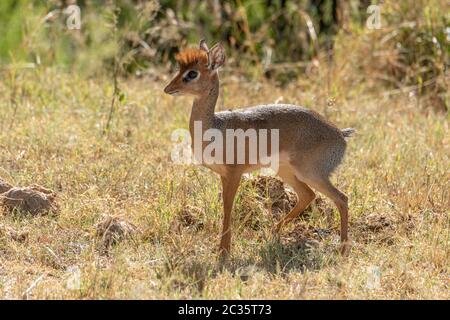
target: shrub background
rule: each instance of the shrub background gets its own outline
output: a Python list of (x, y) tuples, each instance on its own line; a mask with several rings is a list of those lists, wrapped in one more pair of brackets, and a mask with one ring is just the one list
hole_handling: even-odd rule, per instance
[[(429, 93), (433, 95), (432, 105), (439, 109), (448, 110), (449, 101), (447, 92), (450, 30), (448, 5), (445, 0), (362, 1), (316, 0), (287, 1), (259, 0), (206, 1), (166, 0), (137, 1), (127, 0), (43, 1), (5, 0), (0, 5), (0, 61), (4, 64), (21, 62), (63, 66), (73, 71), (91, 74), (114, 68), (115, 57), (120, 56), (121, 72), (127, 74), (144, 71), (151, 67), (168, 67), (179, 48), (198, 43), (200, 38), (206, 38), (209, 42), (222, 41), (227, 47), (229, 57), (228, 64), (248, 76), (270, 78), (283, 85), (308, 72), (317, 63), (336, 63), (346, 69), (344, 85), (363, 80), (373, 83), (372, 89), (382, 84), (382, 88), (396, 89), (413, 86), (418, 95)], [(66, 16), (61, 12), (66, 6), (75, 3), (81, 7), (82, 29), (69, 31), (65, 25)], [(381, 30), (366, 28), (367, 8), (370, 4), (378, 4), (381, 12)]]

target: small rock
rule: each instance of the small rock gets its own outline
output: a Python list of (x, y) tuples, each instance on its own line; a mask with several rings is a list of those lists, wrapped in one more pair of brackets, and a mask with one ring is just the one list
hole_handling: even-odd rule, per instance
[(11, 212), (16, 209), (22, 212), (34, 215), (51, 212), (57, 212), (58, 208), (55, 202), (56, 195), (52, 191), (37, 185), (23, 188), (19, 187), (12, 187), (6, 192), (0, 195), (0, 204), (6, 208)]
[(178, 214), (176, 222), (187, 228), (191, 228), (195, 230), (201, 230), (204, 226), (204, 224), (201, 218), (202, 214), (202, 210), (198, 208), (193, 206), (188, 205), (183, 208), (182, 208)]
[(396, 222), (393, 216), (385, 214), (371, 213), (363, 218), (362, 223), (368, 231), (373, 231), (375, 232), (380, 231), (387, 228), (391, 228), (395, 226)]
[(103, 249), (107, 249), (121, 241), (125, 239), (130, 237), (135, 234), (139, 231), (137, 227), (131, 224), (116, 217), (108, 215), (104, 215), (102, 220), (96, 224), (97, 235), (101, 240), (101, 245)]

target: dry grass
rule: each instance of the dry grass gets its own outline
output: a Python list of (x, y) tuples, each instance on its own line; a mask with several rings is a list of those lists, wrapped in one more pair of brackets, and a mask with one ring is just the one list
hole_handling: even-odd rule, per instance
[[(267, 204), (258, 202), (260, 195), (251, 183), (243, 183), (235, 207), (233, 255), (230, 264), (224, 268), (218, 267), (216, 255), (222, 215), (219, 180), (213, 173), (198, 167), (176, 165), (170, 162), (171, 133), (174, 129), (187, 127), (191, 101), (187, 99), (177, 99), (161, 94), (164, 81), (138, 80), (124, 82), (122, 90), (127, 94), (127, 102), (119, 108), (108, 136), (102, 136), (113, 86), (107, 79), (87, 80), (53, 70), (18, 71), (14, 83), (0, 80), (0, 177), (15, 185), (40, 184), (57, 192), (59, 215), (28, 216), (4, 214), (0, 219), (0, 298), (152, 298), (174, 298), (375, 299), (450, 298), (449, 241), (449, 122), (444, 114), (419, 108), (416, 102), (402, 95), (387, 99), (339, 93), (336, 104), (327, 105), (322, 85), (304, 81), (281, 90), (266, 83), (248, 85), (227, 80), (222, 88), (226, 106), (242, 106), (278, 100), (304, 105), (323, 113), (341, 127), (356, 127), (359, 134), (351, 140), (345, 162), (335, 176), (335, 181), (350, 197), (351, 219), (350, 231), (354, 244), (350, 257), (344, 261), (338, 254), (338, 218), (336, 210), (325, 201), (317, 202), (307, 215), (288, 226), (280, 239), (274, 239), (271, 230), (277, 217), (267, 212)], [(105, 215), (122, 218), (141, 231), (130, 237), (122, 237), (105, 252), (99, 248), (97, 227)], [(73, 270), (80, 270), (80, 288), (66, 285), (74, 275)], [(380, 286), (370, 287), (374, 267), (381, 271)], [(351, 92), (360, 92), (356, 85)], [(17, 113), (11, 102), (17, 103)]]

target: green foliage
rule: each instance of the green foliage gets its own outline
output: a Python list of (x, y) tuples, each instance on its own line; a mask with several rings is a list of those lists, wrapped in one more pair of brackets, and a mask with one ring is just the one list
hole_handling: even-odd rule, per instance
[[(41, 8), (37, 8), (32, 4), (25, 0), (4, 0), (0, 2), (0, 60), (13, 58), (17, 60), (22, 60), (27, 58), (27, 52), (25, 46), (22, 45), (26, 36), (34, 31), (34, 23), (36, 23), (36, 17), (43, 12)], [(33, 16), (28, 15), (33, 11)]]
[(145, 51), (146, 47), (142, 49), (135, 47), (140, 44), (133, 43), (133, 32), (139, 34), (147, 29), (158, 6), (156, 2), (151, 1), (141, 5), (135, 5), (130, 1), (109, 1), (106, 5), (101, 1), (93, 1), (80, 3), (82, 25), (80, 30), (69, 30), (66, 24), (67, 16), (64, 12), (65, 7), (60, 4), (46, 3), (39, 1), (28, 2), (23, 0), (18, 2), (7, 0), (0, 4), (1, 29), (6, 31), (5, 36), (0, 38), (0, 63), (21, 62), (34, 62), (40, 64), (65, 66), (78, 72), (90, 74), (104, 67), (112, 67), (115, 56), (119, 54), (121, 58), (122, 67), (126, 68), (134, 62), (134, 56)]
[(450, 17), (445, 10), (445, 1), (439, 0), (428, 1), (422, 0), (406, 0), (401, 2), (389, 1), (380, 6), (382, 19), (380, 29), (369, 30), (360, 25), (353, 25), (349, 33), (341, 32), (336, 39), (338, 60), (349, 67), (346, 71), (350, 82), (361, 81), (372, 84), (374, 88), (378, 87), (392, 89), (405, 90), (414, 95), (421, 96), (427, 94), (430, 99), (429, 104), (440, 109), (449, 110), (450, 104), (446, 79), (450, 50), (448, 26), (450, 22)]
[(445, 74), (449, 58), (449, 19), (445, 0), (424, 0), (386, 1), (381, 5), (382, 27), (379, 31), (366, 28), (367, 8), (371, 1), (355, 0), (344, 1), (322, 0), (283, 1), (263, 0), (200, 1), (182, 0), (167, 0), (135, 1), (131, 0), (77, 1), (81, 9), (82, 30), (67, 30), (62, 1), (23, 1), (3, 0), (0, 4), (0, 26), (2, 33), (0, 40), (0, 63), (31, 63), (64, 66), (70, 70), (90, 75), (94, 73), (119, 69), (119, 74), (131, 74), (140, 69), (172, 65), (174, 55), (180, 48), (198, 43), (201, 38), (207, 39), (209, 44), (220, 41), (227, 47), (228, 64), (248, 76), (259, 77), (263, 74), (281, 84), (288, 84), (300, 75), (316, 68), (323, 70), (332, 61), (328, 55), (332, 48), (335, 62), (348, 72), (340, 76), (352, 83), (356, 81), (372, 82), (375, 88), (381, 84), (385, 87), (397, 89), (406, 86), (417, 86), (417, 95), (429, 93), (437, 98), (437, 104), (448, 110), (449, 104)]
[[(82, 18), (82, 27), (81, 31), (67, 30), (65, 23), (67, 16), (62, 13), (64, 6), (58, 1), (43, 2), (36, 0), (31, 2), (6, 0), (0, 6), (1, 25), (7, 32), (1, 43), (0, 60), (10, 61), (9, 52), (17, 59), (35, 59), (38, 55), (43, 63), (56, 63), (66, 65), (80, 64), (81, 69), (93, 70), (92, 60), (103, 61), (113, 52), (110, 36), (111, 31), (108, 19), (113, 7), (119, 11), (117, 25), (125, 49), (134, 52), (138, 62), (166, 62), (180, 46), (195, 42), (204, 37), (215, 41), (222, 40), (235, 52), (247, 57), (250, 62), (261, 62), (270, 47), (278, 52), (273, 61), (295, 61), (301, 59), (309, 59), (314, 53), (311, 35), (306, 25), (307, 19), (317, 22), (314, 32), (326, 35), (332, 34), (331, 29), (319, 30), (320, 26), (329, 26), (334, 24), (330, 14), (330, 0), (320, 1), (325, 9), (316, 8), (311, 1), (290, 2), (286, 1), (258, 1), (240, 0), (223, 2), (215, 1), (189, 1), (185, 0), (139, 1), (124, 0), (108, 1), (79, 1)], [(53, 13), (44, 19), (49, 12)]]

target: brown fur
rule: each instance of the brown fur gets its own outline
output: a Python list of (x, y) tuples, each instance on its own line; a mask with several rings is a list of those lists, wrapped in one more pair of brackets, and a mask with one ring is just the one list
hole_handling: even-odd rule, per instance
[(182, 51), (176, 55), (176, 59), (181, 69), (186, 69), (191, 66), (199, 64), (202, 64), (206, 66), (208, 62), (207, 53), (201, 49), (189, 48)]
[[(345, 138), (350, 136), (355, 130), (349, 129), (341, 130), (313, 111), (298, 106), (288, 105), (267, 105), (228, 112), (214, 112), (219, 92), (219, 81), (217, 69), (225, 63), (225, 51), (219, 44), (209, 49), (202, 40), (199, 49), (188, 49), (180, 53), (177, 59), (180, 64), (180, 71), (164, 90), (167, 94), (180, 95), (194, 95), (194, 100), (190, 120), (190, 129), (192, 141), (194, 141), (194, 122), (201, 121), (203, 133), (209, 129), (220, 130), (224, 136), (227, 129), (279, 129), (279, 152), (283, 154), (277, 174), (296, 191), (298, 202), (290, 213), (283, 217), (276, 227), (277, 233), (288, 222), (299, 216), (309, 205), (316, 196), (311, 187), (333, 200), (341, 215), (341, 230), (342, 252), (346, 253), (348, 248), (348, 197), (333, 186), (329, 179), (332, 172), (341, 163), (346, 147)], [(231, 244), (231, 212), (235, 196), (243, 173), (259, 169), (263, 166), (261, 163), (253, 164), (248, 161), (249, 147), (247, 143), (245, 147), (246, 162), (242, 164), (234, 163), (229, 164), (223, 163), (203, 164), (221, 176), (223, 191), (224, 216), (220, 250), (223, 258), (227, 258)], [(199, 76), (193, 80), (183, 79), (184, 73), (191, 70), (198, 72)], [(203, 150), (209, 143), (204, 141), (202, 146)], [(272, 149), (268, 141), (268, 150)]]

